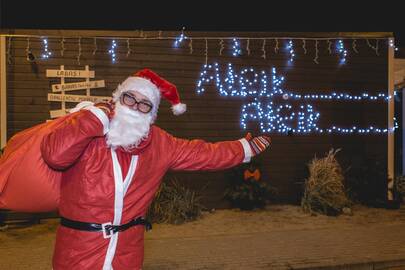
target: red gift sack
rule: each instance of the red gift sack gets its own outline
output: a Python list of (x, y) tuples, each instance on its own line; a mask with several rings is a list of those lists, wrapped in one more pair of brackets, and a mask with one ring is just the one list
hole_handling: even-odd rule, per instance
[(57, 171), (52, 169), (46, 164), (41, 155), (40, 147), (43, 137), (51, 132), (56, 128), (63, 124), (66, 119), (72, 114), (44, 123), (35, 126), (17, 133), (8, 141), (3, 154), (0, 159), (0, 208), (23, 212), (42, 212), (53, 211), (57, 209), (59, 201), (60, 191), (61, 171)]

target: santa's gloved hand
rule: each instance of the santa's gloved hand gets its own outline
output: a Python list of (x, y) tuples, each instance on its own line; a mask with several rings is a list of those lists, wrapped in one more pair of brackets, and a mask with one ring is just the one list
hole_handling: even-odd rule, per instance
[(252, 151), (253, 155), (254, 156), (262, 152), (267, 149), (270, 145), (271, 141), (271, 138), (263, 135), (255, 137), (252, 137), (251, 133), (248, 133), (245, 137), (245, 138), (248, 142)]
[(109, 120), (111, 120), (114, 114), (114, 103), (113, 105), (112, 101), (108, 101), (110, 102), (102, 102), (94, 104), (94, 106), (99, 108), (108, 116)]

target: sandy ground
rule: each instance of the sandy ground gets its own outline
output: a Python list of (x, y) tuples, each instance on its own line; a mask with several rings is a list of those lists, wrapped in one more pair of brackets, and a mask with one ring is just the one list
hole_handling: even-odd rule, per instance
[(337, 217), (333, 217), (321, 215), (311, 215), (302, 211), (300, 207), (289, 205), (272, 205), (263, 210), (245, 211), (241, 211), (237, 209), (218, 210), (211, 213), (205, 213), (201, 219), (180, 225), (160, 224), (155, 224), (154, 227), (158, 230), (158, 234), (147, 234), (147, 238), (182, 237), (191, 237), (196, 234), (196, 231), (203, 235), (241, 234), (246, 233), (263, 232), (294, 229), (309, 229), (307, 230), (335, 227), (354, 227), (369, 226), (373, 224), (405, 224), (405, 206), (398, 210), (394, 210), (371, 208), (359, 205), (352, 208), (352, 215), (341, 215)]
[[(375, 208), (369, 208), (361, 205), (357, 205), (352, 208), (352, 215), (342, 215), (335, 217), (320, 215), (311, 215), (302, 211), (300, 207), (291, 205), (271, 205), (262, 210), (246, 211), (242, 211), (238, 209), (229, 209), (215, 210), (208, 212), (204, 212), (200, 219), (179, 225), (165, 224), (153, 224), (153, 229), (150, 233), (146, 233), (146, 239), (184, 237), (193, 237), (197, 231), (202, 235), (212, 235), (235, 234), (261, 232), (294, 229), (311, 229), (337, 227), (364, 226), (388, 224), (405, 224), (405, 205), (398, 210), (394, 210)], [(59, 219), (47, 219), (41, 221), (41, 224), (28, 226), (20, 225), (11, 225), (5, 230), (0, 232), (0, 242), (13, 241), (22, 241), (38, 236), (55, 233)]]
[[(367, 242), (363, 235), (367, 230), (367, 237), (372, 234), (380, 234), (383, 242), (385, 238), (385, 231), (389, 230), (392, 235), (391, 239), (396, 240), (396, 235), (405, 236), (405, 216), (405, 206), (398, 210), (377, 209), (360, 206), (353, 206), (353, 215), (344, 215), (333, 217), (303, 213), (299, 206), (285, 205), (270, 205), (266, 209), (246, 212), (235, 209), (219, 210), (211, 212), (205, 212), (201, 219), (180, 225), (154, 224), (153, 230), (145, 234), (146, 257), (145, 261), (146, 265), (145, 269), (163, 269), (159, 263), (163, 260), (176, 266), (166, 269), (189, 269), (179, 267), (175, 263), (183, 260), (185, 256), (191, 257), (200, 254), (200, 250), (205, 251), (210, 244), (216, 241), (216, 246), (223, 245), (216, 253), (222, 252), (225, 265), (234, 250), (230, 249), (226, 253), (234, 238), (238, 241), (248, 241), (249, 245), (255, 244), (260, 245), (260, 241), (268, 237), (273, 237), (271, 241), (282, 241), (278, 244), (283, 247), (287, 235), (296, 236), (301, 241), (303, 246), (310, 244), (313, 238), (322, 237), (326, 239), (330, 237), (339, 238), (342, 231), (349, 239), (353, 233), (359, 238), (357, 242), (364, 245), (362, 250), (381, 241), (373, 236), (372, 242)], [(11, 226), (7, 229), (0, 232), (0, 269), (50, 269), (56, 228), (58, 224), (58, 219), (41, 220), (41, 224), (29, 226)], [(397, 252), (396, 258), (405, 252), (405, 245), (400, 244), (405, 240), (398, 239), (397, 243), (387, 247), (387, 253)], [(163, 251), (170, 247), (174, 247), (180, 240), (185, 246), (178, 250), (173, 248), (172, 253), (162, 256)], [(291, 254), (285, 254), (286, 263), (290, 263), (289, 259), (294, 258), (301, 263), (303, 259), (296, 257), (298, 253)], [(314, 261), (323, 256), (322, 249), (318, 249)], [(257, 261), (257, 255), (253, 254), (251, 258), (252, 263)], [(347, 249), (347, 243), (341, 243), (342, 250)], [(273, 248), (266, 243), (262, 243), (263, 248)], [(212, 261), (208, 260), (200, 263), (207, 266)], [(380, 252), (377, 248), (375, 255), (377, 260)], [(361, 259), (367, 255), (361, 254), (358, 258)], [(353, 257), (349, 250), (348, 250), (348, 257)], [(337, 261), (344, 257), (334, 257)], [(400, 234), (394, 232), (400, 229)], [(183, 250), (188, 253), (180, 254)], [(211, 269), (225, 269), (221, 267)], [(296, 240), (290, 239), (293, 244)], [(375, 251), (369, 250), (367, 254)], [(233, 261), (239, 256), (235, 255)], [(279, 256), (274, 260), (279, 261)], [(250, 263), (246, 258), (245, 263)], [(345, 253), (341, 251), (337, 255)], [(223, 259), (217, 258), (218, 262)], [(273, 253), (279, 249), (274, 249)], [(253, 269), (249, 265), (248, 269)]]

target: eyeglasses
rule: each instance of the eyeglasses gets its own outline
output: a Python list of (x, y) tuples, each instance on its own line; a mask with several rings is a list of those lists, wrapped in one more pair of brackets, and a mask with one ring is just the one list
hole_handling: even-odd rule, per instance
[(128, 93), (123, 93), (121, 96), (121, 102), (129, 107), (130, 107), (143, 113), (148, 113), (152, 110), (153, 106), (152, 104), (145, 102), (141, 101), (137, 101), (135, 97)]

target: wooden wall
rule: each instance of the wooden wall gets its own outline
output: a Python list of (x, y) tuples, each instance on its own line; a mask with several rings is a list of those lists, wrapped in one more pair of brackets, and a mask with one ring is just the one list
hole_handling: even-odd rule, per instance
[[(40, 38), (30, 38), (30, 45), (37, 60), (34, 64), (26, 60), (27, 37), (12, 37), (11, 44), (12, 63), (7, 66), (7, 117), (8, 139), (17, 132), (49, 119), (49, 110), (60, 108), (60, 104), (47, 101), (47, 93), (51, 92), (51, 85), (59, 82), (56, 78), (45, 78), (46, 69), (58, 69), (60, 65), (65, 65), (65, 69), (84, 69), (84, 65), (89, 65), (96, 73), (96, 80), (102, 79), (106, 81), (106, 88), (101, 90), (92, 90), (92, 95), (110, 95), (117, 85), (133, 72), (146, 67), (151, 68), (163, 77), (177, 85), (182, 99), (188, 106), (188, 111), (182, 116), (173, 116), (166, 101), (162, 101), (158, 117), (157, 125), (177, 136), (187, 138), (200, 138), (210, 141), (230, 140), (242, 138), (248, 130), (255, 134), (261, 133), (257, 124), (250, 122), (247, 130), (243, 130), (240, 125), (241, 108), (249, 99), (221, 97), (214, 84), (207, 87), (204, 94), (196, 94), (196, 84), (205, 61), (205, 40), (192, 40), (193, 51), (190, 55), (189, 41), (185, 41), (179, 48), (173, 48), (173, 40), (151, 40), (143, 39), (130, 41), (131, 54), (127, 57), (127, 40), (118, 40), (117, 63), (112, 64), (111, 57), (108, 53), (112, 40), (97, 39), (97, 50), (94, 55), (94, 38), (81, 37), (81, 49), (80, 66), (77, 59), (78, 53), (78, 38), (65, 37), (65, 55), (61, 56), (61, 37), (48, 38), (49, 49), (53, 54), (48, 60), (40, 59), (42, 44)], [(268, 40), (266, 46), (267, 57), (262, 59), (262, 40), (250, 40), (250, 55), (246, 54), (246, 41), (242, 41), (243, 56), (239, 57), (232, 56), (232, 41), (225, 41), (222, 55), (219, 55), (220, 45), (218, 40), (208, 40), (208, 64), (218, 62), (222, 67), (224, 72), (227, 63), (231, 62), (236, 72), (245, 67), (250, 67), (270, 73), (271, 67), (277, 67), (277, 74), (285, 77), (284, 87), (302, 94), (309, 93), (317, 93), (346, 92), (350, 94), (360, 94), (367, 91), (371, 94), (387, 90), (387, 44), (385, 40), (379, 40), (379, 55), (367, 44), (366, 40), (359, 37), (356, 43), (357, 54), (353, 49), (351, 39), (344, 40), (348, 53), (347, 64), (340, 66), (338, 57), (332, 43), (332, 53), (329, 54), (327, 41), (318, 41), (318, 64), (314, 63), (315, 49), (315, 40), (306, 40), (306, 55), (301, 40), (294, 40), (296, 56), (292, 65), (288, 65), (288, 55), (285, 49), (286, 41), (279, 40), (279, 53), (274, 52), (275, 40)], [(331, 148), (343, 148), (338, 156), (345, 167), (367, 156), (375, 156), (386, 162), (387, 135), (339, 135), (317, 134), (288, 136), (284, 134), (271, 133), (273, 144), (270, 150), (257, 158), (261, 164), (266, 180), (280, 190), (279, 200), (286, 202), (298, 202), (301, 190), (300, 184), (307, 175), (307, 163), (314, 155), (321, 156)], [(309, 101), (321, 115), (319, 125), (325, 127), (333, 124), (343, 126), (387, 126), (387, 103), (362, 101), (352, 102), (320, 101)], [(213, 173), (181, 173), (169, 174), (169, 177), (176, 177), (197, 190), (209, 183), (204, 192), (204, 203), (210, 207), (227, 207), (228, 205), (222, 198), (222, 194), (227, 184), (223, 172)], [(254, 33), (201, 33), (213, 36), (259, 36)], [(370, 44), (375, 45), (376, 39), (370, 39)]]

